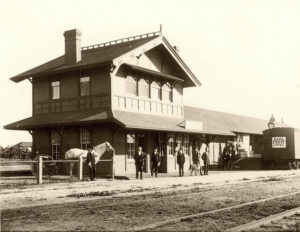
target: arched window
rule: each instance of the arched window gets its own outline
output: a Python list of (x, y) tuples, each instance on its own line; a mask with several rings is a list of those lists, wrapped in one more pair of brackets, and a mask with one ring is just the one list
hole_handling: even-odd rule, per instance
[(86, 150), (89, 148), (90, 148), (91, 144), (91, 137), (90, 130), (87, 128), (82, 127), (81, 129), (80, 127), (80, 141), (81, 149)]
[(137, 96), (137, 81), (133, 76), (129, 75), (128, 74), (126, 81), (126, 90), (127, 94), (128, 94), (132, 95)]
[(158, 100), (162, 99), (161, 98), (160, 89), (160, 85), (155, 81), (154, 80), (151, 84), (151, 99)]
[(149, 84), (146, 79), (142, 78), (139, 81), (139, 96), (142, 97), (149, 98)]
[(61, 137), (57, 130), (51, 130), (51, 141), (52, 155), (53, 159), (57, 159), (56, 160), (60, 157), (61, 143)]
[(163, 101), (167, 101), (172, 102), (172, 91), (171, 86), (168, 82), (166, 83), (162, 86), (162, 99)]

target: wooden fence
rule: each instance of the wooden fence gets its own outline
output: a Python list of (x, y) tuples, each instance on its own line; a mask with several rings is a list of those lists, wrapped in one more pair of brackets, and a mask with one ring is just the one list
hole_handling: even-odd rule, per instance
[[(32, 164), (37, 163), (38, 171), (36, 178), (37, 176), (37, 184), (42, 184), (43, 182), (43, 163), (78, 163), (78, 169), (77, 176), (80, 181), (83, 179), (83, 158), (81, 157), (80, 156), (78, 160), (43, 160), (43, 158), (47, 158), (47, 156), (39, 155), (37, 160), (33, 160), (15, 161), (0, 161), (0, 163), (1, 165), (5, 163), (17, 163), (15, 164), (22, 163), (28, 163)], [(114, 179), (115, 173), (115, 165), (114, 154), (112, 158), (113, 159), (99, 160), (99, 162), (110, 162), (112, 163), (111, 178)]]

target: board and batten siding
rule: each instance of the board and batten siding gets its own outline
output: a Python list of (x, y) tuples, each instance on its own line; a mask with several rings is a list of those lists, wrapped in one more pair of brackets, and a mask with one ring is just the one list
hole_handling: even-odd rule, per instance
[[(110, 94), (111, 90), (109, 70), (106, 68), (100, 68), (102, 69), (97, 69), (86, 72), (73, 72), (65, 73), (55, 77), (55, 79), (60, 81), (60, 99), (51, 99), (51, 77), (45, 77), (41, 79), (37, 79), (33, 81), (33, 114), (40, 114), (57, 113), (75, 111), (86, 110), (84, 111), (90, 110), (101, 109), (110, 107), (111, 103)], [(90, 76), (90, 94), (85, 96), (80, 96), (80, 76)]]

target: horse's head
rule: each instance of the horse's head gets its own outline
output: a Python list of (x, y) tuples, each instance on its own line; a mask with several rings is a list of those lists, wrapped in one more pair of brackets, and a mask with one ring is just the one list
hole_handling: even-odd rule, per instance
[(115, 150), (114, 149), (110, 144), (109, 142), (105, 142), (103, 143), (98, 145), (94, 147), (93, 146), (93, 151), (95, 156), (100, 158), (104, 153), (108, 152), (112, 152), (114, 155)]
[(106, 151), (111, 152), (115, 152), (115, 149), (111, 146), (109, 142), (105, 142), (106, 148), (105, 146)]

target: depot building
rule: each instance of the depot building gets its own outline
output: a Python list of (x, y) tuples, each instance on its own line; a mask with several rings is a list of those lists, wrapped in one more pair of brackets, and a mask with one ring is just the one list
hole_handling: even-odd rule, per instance
[[(77, 148), (86, 149), (106, 141), (110, 142), (115, 149), (115, 175), (135, 173), (135, 164), (133, 158), (138, 146), (142, 146), (144, 151), (150, 154), (156, 146), (162, 154), (162, 160), (158, 172), (165, 173), (175, 172), (178, 168), (176, 162), (176, 150), (181, 146), (186, 157), (185, 170), (192, 162), (192, 152), (196, 146), (201, 147), (201, 154), (208, 145), (211, 165), (219, 165), (222, 161), (222, 152), (227, 141), (239, 141), (247, 157), (254, 156), (262, 152), (262, 131), (267, 129), (267, 121), (248, 117), (207, 110), (183, 105), (183, 89), (187, 87), (196, 87), (201, 85), (199, 80), (180, 57), (177, 51), (160, 32), (145, 34), (84, 47), (81, 46), (81, 32), (76, 29), (64, 32), (65, 44), (65, 54), (11, 78), (15, 82), (23, 81), (28, 79), (32, 84), (32, 116), (5, 126), (8, 130), (27, 130), (32, 134), (33, 142), (33, 151), (50, 155), (55, 159), (64, 159), (64, 153), (71, 148)], [(108, 165), (100, 161), (98, 171), (103, 174), (110, 171)], [(148, 156), (145, 172), (149, 172), (150, 165)]]

